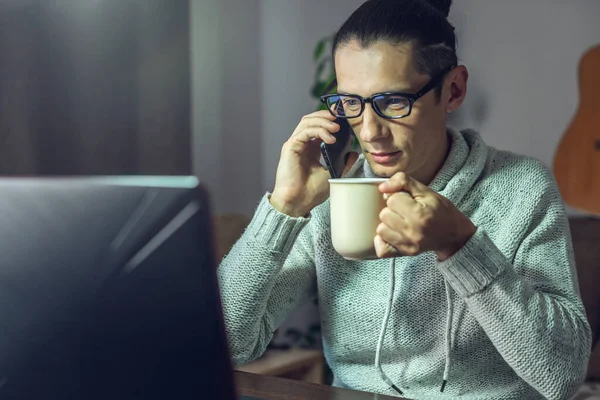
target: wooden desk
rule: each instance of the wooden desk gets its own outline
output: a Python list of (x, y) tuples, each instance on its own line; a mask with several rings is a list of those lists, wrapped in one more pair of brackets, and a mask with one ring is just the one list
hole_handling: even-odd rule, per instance
[(235, 367), (235, 370), (255, 374), (272, 376), (297, 380), (319, 384), (323, 383), (324, 372), (325, 364), (323, 355), (320, 350), (313, 350), (292, 349), (288, 350), (267, 350), (262, 357), (248, 364)]
[(262, 400), (380, 400), (399, 400), (402, 398), (336, 388), (328, 386), (261, 375), (257, 375), (239, 371), (234, 371), (235, 379), (238, 392), (238, 395), (245, 396)]

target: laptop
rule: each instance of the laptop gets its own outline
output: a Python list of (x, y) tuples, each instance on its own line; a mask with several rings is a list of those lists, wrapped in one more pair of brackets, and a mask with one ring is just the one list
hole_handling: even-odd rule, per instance
[(236, 398), (231, 364), (227, 348), (217, 280), (209, 201), (206, 190), (192, 177), (86, 177), (82, 178), (0, 178), (0, 399), (104, 399), (218, 399), (229, 400)]

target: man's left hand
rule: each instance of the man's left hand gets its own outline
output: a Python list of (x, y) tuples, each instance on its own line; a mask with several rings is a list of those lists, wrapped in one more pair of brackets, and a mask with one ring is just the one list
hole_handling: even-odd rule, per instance
[(378, 257), (385, 258), (403, 256), (414, 256), (429, 251), (434, 251), (440, 261), (446, 260), (463, 247), (476, 231), (475, 225), (447, 199), (404, 173), (398, 172), (386, 182), (380, 185), (379, 189), (387, 199), (387, 207), (383, 209), (380, 215), (381, 224), (377, 227), (377, 235), (375, 239), (375, 246)]

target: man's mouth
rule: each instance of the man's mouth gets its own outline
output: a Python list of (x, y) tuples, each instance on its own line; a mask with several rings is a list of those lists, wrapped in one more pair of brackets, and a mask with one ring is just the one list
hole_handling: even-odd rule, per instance
[(373, 161), (379, 164), (383, 164), (383, 165), (392, 163), (396, 161), (402, 155), (402, 151), (398, 151), (394, 152), (370, 152)]

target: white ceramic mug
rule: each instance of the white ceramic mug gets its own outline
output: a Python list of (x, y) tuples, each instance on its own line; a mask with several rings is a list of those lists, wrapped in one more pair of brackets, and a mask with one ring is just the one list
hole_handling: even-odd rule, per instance
[(380, 222), (379, 214), (387, 204), (377, 186), (388, 180), (384, 178), (342, 178), (342, 179), (329, 179), (330, 187), (331, 236), (334, 249), (347, 260), (361, 260), (377, 258), (374, 245), (374, 239), (376, 235), (376, 230)]

